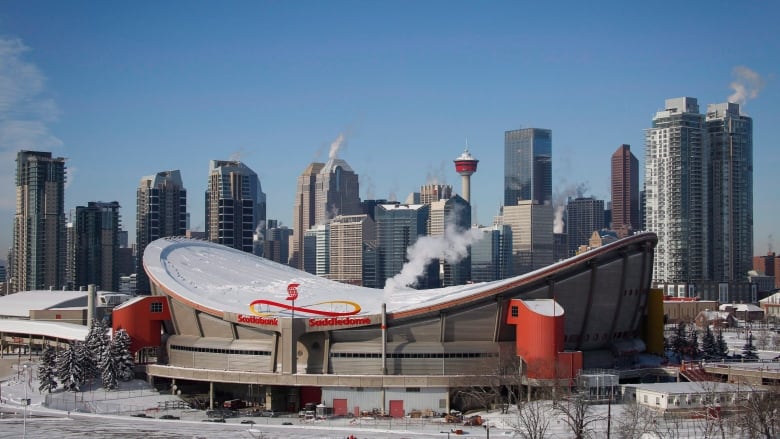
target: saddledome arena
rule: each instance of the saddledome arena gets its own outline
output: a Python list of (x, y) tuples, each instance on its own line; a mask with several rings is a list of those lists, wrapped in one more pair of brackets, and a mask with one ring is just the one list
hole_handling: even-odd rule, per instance
[(662, 328), (648, 303), (656, 235), (643, 232), (530, 273), (505, 280), (436, 289), (386, 291), (338, 283), (228, 247), (199, 240), (172, 238), (156, 240), (145, 249), (143, 264), (152, 284), (152, 297), (139, 297), (114, 309), (113, 327), (127, 329), (139, 354), (154, 350), (156, 360), (145, 365), (150, 380), (167, 380), (181, 388), (197, 386), (208, 390), (211, 402), (228, 392), (235, 398), (258, 397), (269, 410), (294, 411), (308, 403), (325, 404), (337, 415), (375, 409), (396, 417), (413, 410), (445, 411), (457, 406), (459, 390), (494, 382), (498, 368), (515, 367), (506, 379), (532, 387), (571, 381), (581, 369), (631, 367), (637, 354), (657, 344)]

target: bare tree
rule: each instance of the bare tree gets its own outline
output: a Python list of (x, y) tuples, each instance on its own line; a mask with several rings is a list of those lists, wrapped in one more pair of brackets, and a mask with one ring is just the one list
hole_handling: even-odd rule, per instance
[(563, 416), (563, 420), (570, 430), (576, 439), (583, 439), (591, 437), (594, 432), (595, 424), (603, 420), (603, 416), (595, 414), (591, 409), (589, 402), (584, 394), (576, 393), (555, 403), (555, 410)]
[(759, 389), (741, 395), (737, 403), (742, 409), (738, 416), (738, 425), (740, 430), (750, 438), (764, 438), (768, 439), (773, 438), (780, 437), (780, 421), (777, 416), (780, 416), (780, 390), (776, 387), (772, 387), (767, 389)]
[(520, 403), (521, 407), (518, 407), (517, 416), (515, 420), (509, 423), (514, 433), (524, 439), (543, 439), (546, 435), (550, 423), (549, 414), (549, 402), (539, 400), (535, 400), (525, 403)]
[(725, 392), (719, 390), (717, 382), (711, 382), (703, 381), (699, 383), (701, 390), (697, 407), (694, 411), (694, 418), (698, 420), (696, 426), (702, 437), (714, 438), (717, 433), (722, 439), (726, 439), (727, 432), (730, 430), (730, 426), (726, 419), (725, 415), (722, 411), (722, 407), (725, 402), (723, 400)]
[(650, 408), (636, 403), (635, 401), (631, 401), (625, 404), (622, 416), (618, 417), (615, 427), (618, 439), (640, 439), (650, 432), (660, 436), (658, 429), (658, 420), (660, 417), (658, 413)]

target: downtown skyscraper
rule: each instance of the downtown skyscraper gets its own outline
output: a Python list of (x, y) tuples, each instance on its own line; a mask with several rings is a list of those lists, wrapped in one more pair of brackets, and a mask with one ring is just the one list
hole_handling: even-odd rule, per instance
[(303, 244), (305, 233), (314, 226), (322, 224), (339, 215), (358, 215), (362, 213), (362, 208), (359, 193), (359, 177), (345, 161), (332, 155), (326, 163), (312, 162), (298, 178), (293, 215), (293, 235), (290, 265), (296, 268), (304, 269), (304, 265), (306, 248)]
[(552, 263), (554, 211), (552, 205), (552, 133), (550, 129), (525, 128), (505, 132), (503, 224), (512, 227), (512, 243), (513, 275), (519, 275)]
[(709, 270), (708, 255), (710, 242), (707, 235), (709, 225), (708, 186), (708, 174), (709, 160), (704, 115), (700, 114), (697, 99), (689, 97), (666, 99), (664, 110), (657, 112), (653, 119), (652, 128), (645, 130), (645, 165), (646, 221), (648, 230), (656, 233), (658, 237), (654, 260), (653, 281), (658, 282), (682, 282), (708, 279)]
[(623, 143), (613, 154), (611, 158), (611, 181), (612, 223), (606, 225), (617, 232), (619, 237), (626, 237), (634, 231), (640, 230), (639, 208), (640, 204), (639, 193), (639, 169), (638, 160), (631, 151), (629, 145)]
[(262, 190), (259, 178), (256, 173), (243, 163), (239, 161), (210, 160), (208, 186), (205, 194), (206, 198), (205, 214), (206, 222), (206, 236), (207, 240), (225, 245), (240, 250), (251, 253), (255, 247), (254, 238), (264, 235), (257, 230), (265, 228), (266, 212), (266, 195)]
[(161, 171), (154, 175), (142, 177), (137, 191), (136, 228), (136, 284), (137, 292), (141, 294), (150, 294), (149, 280), (143, 268), (143, 256), (146, 246), (153, 241), (160, 238), (172, 236), (185, 236), (187, 226), (187, 192), (183, 185), (180, 170)]
[(11, 292), (56, 288), (61, 288), (65, 280), (66, 240), (64, 204), (65, 166), (65, 158), (53, 158), (51, 152), (21, 151), (17, 153), (16, 188), (16, 211), (14, 219), (13, 248), (13, 275)]
[(91, 284), (97, 285), (102, 291), (119, 291), (119, 235), (120, 227), (119, 202), (89, 202), (87, 206), (76, 206), (74, 232), (73, 230), (75, 258), (74, 289), (85, 288)]
[(538, 204), (550, 204), (552, 200), (552, 134), (550, 129), (526, 128), (505, 132), (504, 185), (504, 206), (516, 205), (518, 201), (532, 201)]

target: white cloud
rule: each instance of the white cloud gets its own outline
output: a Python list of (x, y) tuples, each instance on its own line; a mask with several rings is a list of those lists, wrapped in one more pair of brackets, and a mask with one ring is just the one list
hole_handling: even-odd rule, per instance
[(24, 56), (30, 49), (18, 38), (0, 38), (0, 209), (15, 209), (14, 179), (15, 171), (15, 158), (17, 151), (25, 149), (46, 151), (62, 147), (62, 141), (50, 133), (47, 124), (56, 121), (59, 115), (59, 111), (55, 102), (45, 95), (45, 76), (35, 64), (25, 60)]

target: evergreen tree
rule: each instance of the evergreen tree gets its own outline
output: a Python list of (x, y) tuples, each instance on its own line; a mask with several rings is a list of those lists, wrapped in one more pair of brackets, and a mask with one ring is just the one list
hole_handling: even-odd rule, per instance
[(717, 352), (719, 356), (723, 357), (727, 356), (729, 351), (728, 346), (723, 335), (722, 330), (719, 330), (716, 341), (717, 347)]
[(708, 324), (705, 329), (705, 332), (702, 338), (702, 349), (703, 353), (706, 358), (713, 358), (719, 356), (719, 349), (714, 335)]
[(134, 360), (131, 351), (132, 340), (124, 329), (121, 329), (116, 332), (115, 337), (116, 348), (112, 350), (112, 356), (116, 359), (117, 363), (118, 378), (124, 381), (128, 381), (134, 379)]
[(692, 356), (691, 342), (686, 324), (683, 322), (679, 322), (671, 341), (671, 348), (680, 358), (682, 360), (684, 356)]
[(743, 346), (742, 354), (744, 359), (758, 359), (757, 350), (753, 343), (753, 338), (752, 333), (749, 333), (746, 343)]
[(700, 357), (701, 353), (699, 346), (698, 336), (698, 332), (694, 324), (691, 328), (688, 339), (688, 355), (692, 358), (696, 358)]
[(100, 375), (100, 367), (103, 355), (110, 342), (110, 338), (108, 334), (108, 329), (102, 320), (93, 319), (88, 333), (85, 339), (85, 345), (89, 353), (89, 357), (93, 360), (91, 366), (86, 369), (89, 373), (90, 377), (96, 377)]
[(56, 354), (54, 349), (48, 343), (44, 346), (38, 367), (38, 375), (40, 382), (39, 391), (43, 392), (44, 391), (51, 393), (58, 385), (55, 379), (56, 373)]
[(78, 360), (79, 355), (77, 350), (80, 350), (79, 346), (84, 344), (78, 341), (73, 341), (70, 345), (57, 356), (57, 378), (65, 390), (72, 391), (79, 391), (83, 378), (83, 371)]
[(81, 377), (80, 386), (98, 375), (97, 365), (92, 355), (92, 353), (84, 342), (80, 342), (74, 345), (76, 352), (76, 356), (81, 372)]
[(115, 337), (114, 339), (101, 357), (102, 358), (100, 366), (101, 372), (102, 385), (104, 389), (112, 390), (118, 387), (118, 368), (119, 364), (117, 360), (117, 356), (113, 353), (117, 345)]

